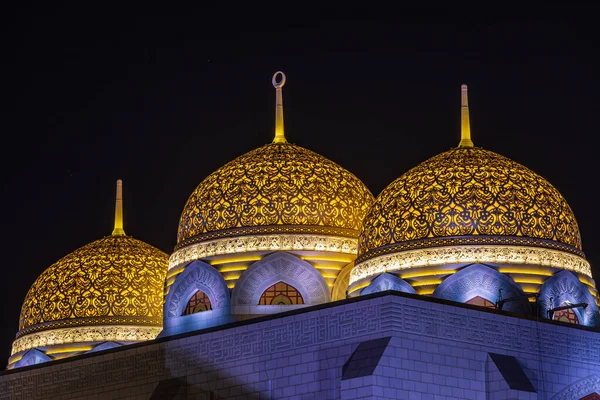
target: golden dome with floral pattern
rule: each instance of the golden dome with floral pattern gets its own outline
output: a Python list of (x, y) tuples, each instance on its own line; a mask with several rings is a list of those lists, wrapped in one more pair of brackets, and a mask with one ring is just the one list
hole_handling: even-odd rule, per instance
[(334, 162), (310, 150), (287, 142), (284, 134), (282, 88), (285, 82), (285, 74), (277, 71), (271, 80), (276, 90), (275, 136), (272, 142), (238, 157), (206, 177), (195, 189), (185, 204), (179, 223), (176, 248), (170, 258), (165, 293), (169, 293), (171, 286), (190, 263), (200, 260), (214, 266), (224, 277), (228, 288), (233, 289), (238, 279), (251, 264), (276, 251), (289, 252), (318, 268), (324, 279), (336, 296), (345, 296), (346, 283), (337, 278), (341, 270), (356, 258), (359, 232), (364, 218), (375, 199), (360, 179)]
[[(121, 180), (117, 186), (117, 209), (113, 234), (90, 243), (65, 256), (45, 270), (36, 280), (28, 292), (22, 306), (17, 337), (13, 344), (12, 355), (32, 349), (46, 349), (50, 346), (66, 345), (65, 353), (79, 352), (83, 349), (91, 350), (95, 344), (108, 341), (119, 342), (132, 342), (154, 339), (162, 329), (164, 281), (168, 265), (168, 256), (160, 250), (146, 243), (126, 235), (122, 228)], [(86, 342), (86, 346), (72, 347)], [(50, 354), (62, 353), (55, 349)], [(11, 363), (17, 362), (16, 357)]]
[(374, 277), (387, 272), (412, 280), (419, 294), (431, 294), (442, 280), (464, 266), (476, 263), (498, 266), (503, 265), (502, 271), (510, 271), (527, 292), (535, 292), (545, 277), (557, 270), (566, 269), (581, 275), (581, 279), (595, 292), (590, 266), (582, 250), (580, 231), (573, 212), (560, 192), (545, 179), (517, 162), (491, 151), (474, 146), (471, 137), (466, 85), (462, 85), (461, 125), (462, 138), (459, 146), (437, 155), (412, 168), (390, 184), (379, 194), (364, 220), (358, 243), (358, 256), (351, 274), (348, 292), (351, 296), (368, 285)]
[(167, 254), (148, 244), (127, 235), (105, 237), (84, 246), (67, 255), (46, 269), (36, 280), (27, 294), (21, 310), (18, 336), (37, 331), (63, 327), (117, 323), (118, 324), (161, 326), (162, 320), (162, 294), (168, 259)]
[[(334, 162), (316, 153), (299, 146), (288, 143), (284, 135), (282, 94), (281, 89), (285, 83), (285, 75), (278, 71), (272, 79), (276, 90), (276, 118), (275, 137), (272, 143), (249, 152), (233, 160), (210, 175), (199, 184), (187, 201), (180, 219), (176, 250), (192, 244), (224, 237), (237, 237), (247, 235), (289, 233), (336, 235), (342, 237), (357, 238), (363, 220), (374, 199), (368, 188), (354, 175)], [(277, 75), (281, 75), (281, 82), (276, 82)]]
[(318, 154), (302, 147), (288, 143), (271, 143), (249, 152), (235, 159), (207, 177), (193, 192), (183, 210), (180, 221), (178, 235), (178, 248), (196, 242), (220, 237), (262, 233), (335, 233), (342, 236), (357, 237), (362, 221), (374, 199), (371, 193), (358, 178), (337, 164)]
[(581, 239), (575, 216), (563, 196), (544, 178), (525, 167), (505, 157), (491, 151), (475, 147), (457, 147), (433, 157), (405, 173), (383, 190), (365, 219), (359, 242), (359, 257), (368, 258), (371, 252), (396, 251), (401, 247), (414, 248), (445, 246), (455, 244), (524, 244), (552, 248), (558, 248), (581, 255)]

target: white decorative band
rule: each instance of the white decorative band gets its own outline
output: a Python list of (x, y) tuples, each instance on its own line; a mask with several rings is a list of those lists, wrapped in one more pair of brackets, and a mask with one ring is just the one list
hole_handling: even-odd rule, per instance
[(255, 251), (298, 250), (324, 251), (349, 254), (357, 254), (358, 239), (314, 234), (275, 234), (271, 235), (265, 235), (245, 236), (229, 238), (223, 238), (210, 241), (192, 244), (176, 251), (170, 256), (169, 270), (185, 263), (211, 256), (241, 253)]
[(47, 346), (63, 344), (93, 342), (118, 341), (137, 342), (155, 339), (162, 330), (162, 327), (130, 326), (112, 325), (114, 326), (87, 326), (64, 328), (44, 331), (32, 333), (18, 338), (13, 342), (11, 355), (26, 350)]
[(378, 275), (385, 272), (421, 267), (445, 265), (449, 264), (482, 263), (520, 264), (546, 266), (574, 271), (591, 277), (591, 267), (587, 260), (579, 256), (566, 252), (550, 249), (534, 247), (516, 246), (470, 245), (453, 246), (411, 250), (379, 256), (365, 261), (355, 266), (351, 272), (350, 284), (364, 278)]

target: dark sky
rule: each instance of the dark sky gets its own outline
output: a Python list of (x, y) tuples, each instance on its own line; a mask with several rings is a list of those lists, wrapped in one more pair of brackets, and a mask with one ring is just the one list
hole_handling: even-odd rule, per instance
[(112, 232), (115, 180), (124, 179), (125, 232), (169, 252), (174, 248), (179, 215), (190, 193), (208, 174), (237, 156), (273, 140), (274, 91), (269, 80), (277, 69), (287, 72), (284, 105), (287, 140), (323, 154), (359, 176), (376, 196), (387, 184), (420, 162), (459, 143), (460, 84), (468, 83), (474, 144), (510, 157), (544, 176), (563, 193), (578, 218), (586, 254), (596, 272), (600, 262), (597, 175), (600, 93), (597, 9), (556, 3), (493, 9), (320, 9), (308, 8), (265, 10), (252, 7), (237, 9), (231, 1), (224, 8), (182, 9), (146, 8), (110, 8), (100, 2), (65, 6), (4, 10), (0, 21), (2, 46), (1, 128), (1, 192), (3, 265), (2, 326), (0, 333), (0, 364), (7, 358), (18, 323), (19, 309), (30, 285), (43, 270), (70, 251)]

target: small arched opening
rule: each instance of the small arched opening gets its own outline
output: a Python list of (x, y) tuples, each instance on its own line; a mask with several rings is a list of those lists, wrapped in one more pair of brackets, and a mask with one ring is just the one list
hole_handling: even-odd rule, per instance
[[(573, 308), (568, 308), (561, 310), (555, 311), (553, 315), (553, 320), (558, 321), (579, 325), (580, 324), (578, 316)], [(568, 306), (571, 304), (564, 302), (559, 305), (562, 306)]]
[(282, 281), (279, 281), (266, 289), (259, 298), (259, 305), (295, 305), (304, 304), (304, 300), (300, 292), (294, 287)]
[(189, 315), (194, 314), (200, 312), (208, 311), (212, 309), (211, 303), (209, 298), (203, 291), (199, 290), (192, 295), (187, 304), (182, 315)]
[(595, 392), (581, 398), (580, 400), (600, 400), (600, 394), (599, 394)]
[(496, 305), (491, 301), (483, 297), (479, 296), (476, 296), (465, 302), (467, 304), (475, 305), (478, 306), (492, 309), (496, 309)]

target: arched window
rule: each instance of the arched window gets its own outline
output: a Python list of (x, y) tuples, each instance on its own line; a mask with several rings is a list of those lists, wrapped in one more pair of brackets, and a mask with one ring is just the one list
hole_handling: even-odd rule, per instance
[(280, 281), (266, 289), (261, 296), (259, 301), (259, 305), (283, 305), (304, 304), (302, 296), (298, 290), (292, 286)]
[(590, 394), (583, 397), (579, 400), (600, 400), (600, 396), (597, 392)]
[(188, 315), (200, 312), (211, 310), (211, 305), (209, 297), (205, 293), (201, 291), (197, 291), (190, 299), (182, 315)]
[[(553, 320), (579, 325), (579, 320), (574, 310), (575, 309), (569, 308), (571, 309), (567, 309), (554, 312)], [(563, 303), (559, 306), (563, 306), (568, 305), (567, 303)]]
[(496, 308), (495, 304), (488, 300), (484, 298), (479, 296), (475, 296), (466, 302), (466, 304), (469, 304), (487, 308), (491, 308), (495, 309)]

